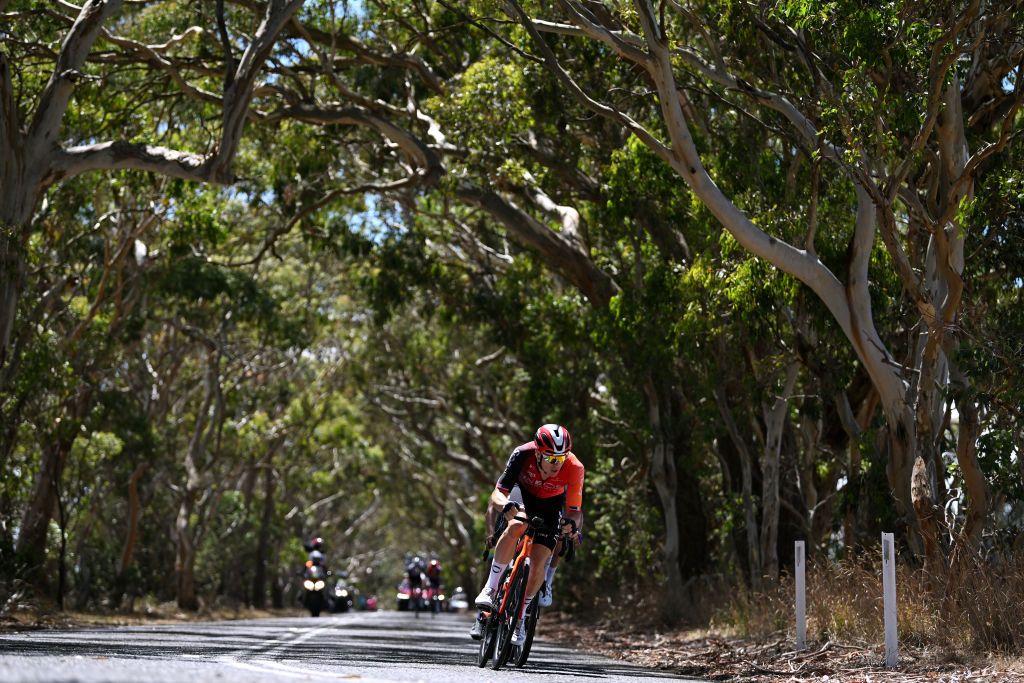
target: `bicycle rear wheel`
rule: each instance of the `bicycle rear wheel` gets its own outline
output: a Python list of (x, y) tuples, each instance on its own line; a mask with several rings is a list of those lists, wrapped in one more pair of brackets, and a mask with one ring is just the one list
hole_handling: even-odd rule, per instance
[(527, 624), (527, 638), (523, 646), (515, 650), (512, 658), (514, 665), (518, 668), (524, 666), (528, 659), (531, 649), (540, 613), (540, 608), (536, 600), (531, 605), (529, 612), (524, 618), (528, 619)]
[(511, 641), (519, 620), (519, 615), (525, 596), (525, 592), (529, 571), (529, 563), (524, 562), (514, 576), (508, 589), (509, 595), (504, 612), (498, 614), (498, 624), (496, 644), (491, 665), (492, 669), (498, 670), (509, 661), (512, 649)]

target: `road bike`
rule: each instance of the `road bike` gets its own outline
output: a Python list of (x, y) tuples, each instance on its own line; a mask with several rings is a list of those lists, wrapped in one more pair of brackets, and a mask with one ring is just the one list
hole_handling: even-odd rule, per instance
[[(485, 667), (490, 660), (491, 669), (498, 670), (511, 660), (517, 666), (522, 666), (528, 657), (539, 615), (539, 607), (536, 600), (532, 603), (530, 613), (524, 614), (526, 590), (530, 569), (530, 555), (536, 534), (547, 528), (542, 517), (529, 518), (516, 516), (516, 520), (528, 522), (527, 530), (519, 540), (514, 558), (504, 572), (494, 599), (495, 610), (483, 612), (483, 630), (477, 663), (479, 667)], [(527, 639), (521, 647), (513, 647), (511, 640), (522, 618), (527, 618)]]

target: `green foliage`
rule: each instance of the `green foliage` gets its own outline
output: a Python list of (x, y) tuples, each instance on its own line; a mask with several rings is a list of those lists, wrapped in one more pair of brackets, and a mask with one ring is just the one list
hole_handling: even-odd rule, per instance
[[(239, 183), (220, 189), (128, 170), (65, 178), (45, 192), (24, 245), (27, 268), (9, 365), (3, 366), (0, 515), (0, 562), (6, 562), (41, 468), (40, 449), (71, 433), (61, 480), (73, 594), (83, 605), (114, 604), (124, 596), (175, 597), (176, 528), (195, 545), (197, 589), (204, 598), (251, 602), (256, 562), (266, 562), (273, 580), (288, 582), (305, 555), (300, 542), (314, 532), (326, 537), (330, 559), (388, 589), (405, 549), (438, 550), (463, 585), (474, 584), (487, 495), (509, 451), (546, 420), (568, 424), (587, 469), (585, 560), (570, 568), (584, 600), (593, 581), (617, 588), (664, 576), (665, 519), (652, 477), (653, 443), (671, 443), (680, 480), (691, 484), (675, 501), (695, 525), (692, 571), (740, 572), (745, 507), (715, 390), (737, 417), (742, 444), (757, 458), (763, 448), (764, 407), (778, 395), (780, 370), (795, 358), (802, 368), (784, 431), (784, 469), (833, 488), (850, 446), (835, 399), (863, 399), (869, 380), (833, 314), (808, 287), (748, 253), (636, 130), (584, 108), (543, 65), (526, 30), (505, 20), (503, 3), (479, 0), (451, 9), (439, 3), (339, 3), (316, 0), (302, 6), (309, 35), (282, 37), (269, 61), (233, 168)], [(661, 17), (669, 42), (704, 54), (753, 87), (775, 89), (809, 118), (845, 161), (895, 197), (896, 240), (919, 273), (933, 237), (919, 219), (936, 197), (914, 185), (937, 173), (933, 137), (911, 149), (937, 85), (929, 82), (933, 47), (951, 24), (944, 5), (789, 0), (766, 7), (723, 0), (699, 3)], [(946, 400), (971, 400), (983, 422), (977, 456), (999, 500), (1020, 500), (1021, 304), (1023, 178), (1019, 135), (986, 163), (954, 219), (966, 237), (965, 308), (949, 327), (951, 366), (972, 381), (948, 386)], [(816, 166), (814, 255), (846, 286), (856, 205), (846, 168), (793, 132), (790, 120), (738, 89), (726, 90), (679, 58), (675, 62), (695, 146), (718, 189), (771, 238), (806, 247)], [(181, 75), (214, 97), (190, 97), (168, 73), (101, 38), (82, 73), (61, 130), (62, 145), (114, 139), (204, 152), (218, 142), (224, 49), (213, 33), (213, 3), (128, 4), (108, 29), (140, 44), (159, 45), (188, 25), (202, 26), (161, 51), (162, 58), (187, 57)], [(667, 141), (649, 76), (597, 40), (547, 33), (549, 45), (581, 89)], [(896, 525), (877, 414), (860, 440), (862, 476), (808, 513), (802, 491), (784, 481), (785, 508), (798, 510), (819, 547), (828, 548), (845, 513), (856, 513), (861, 538)], [(574, 269), (486, 211), (456, 201), (465, 186), (498, 193), (536, 221), (537, 237), (566, 238), (555, 216), (532, 200), (536, 189), (580, 213), (577, 259), (614, 281), (617, 293), (607, 305), (584, 298)], [(29, 2), (8, 6), (14, 103), (29, 122), (67, 25)], [(918, 357), (921, 312), (908, 299), (890, 247), (877, 239), (870, 249), (871, 324), (899, 364)], [(315, 111), (401, 126), (442, 158), (445, 174), (438, 183), (400, 182), (419, 162), (395, 139), (365, 125), (315, 124)], [(132, 567), (119, 572), (128, 516), (128, 482), (135, 474), (142, 519)], [(247, 6), (228, 4), (229, 33), (242, 42), (254, 16)], [(624, 30), (638, 30), (633, 4), (622, 1), (602, 6)], [(983, 148), (993, 134), (967, 117), (971, 150)], [(1021, 527), (1014, 504), (997, 522), (1007, 539)], [(55, 577), (59, 533), (49, 530), (46, 575)], [(940, 59), (971, 44), (964, 33), (933, 52)], [(545, 3), (527, 2), (527, 12), (565, 22)], [(885, 178), (905, 162), (912, 168), (894, 192)], [(941, 434), (944, 449), (959, 427), (951, 420)], [(953, 67), (966, 80), (966, 58)], [(755, 491), (763, 470), (753, 462)]]
[(662, 577), (664, 568), (657, 553), (660, 539), (663, 535), (662, 523), (655, 506), (639, 503), (650, 499), (649, 484), (636, 462), (627, 457), (603, 455), (594, 460), (587, 472), (587, 488), (595, 492), (585, 503), (596, 512), (587, 516), (586, 542), (582, 549), (596, 561), (596, 567), (588, 570), (594, 573), (591, 578), (600, 583), (624, 586), (635, 584), (642, 578), (656, 581)]

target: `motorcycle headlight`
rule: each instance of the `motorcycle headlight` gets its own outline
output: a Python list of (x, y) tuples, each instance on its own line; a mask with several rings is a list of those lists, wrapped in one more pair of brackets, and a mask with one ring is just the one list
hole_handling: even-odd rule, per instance
[(314, 590), (314, 585), (313, 581), (309, 580), (305, 580), (303, 585), (306, 590)]
[(347, 590), (342, 590), (338, 593), (342, 597), (347, 597), (349, 594)]
[(439, 594), (438, 597), (438, 599), (442, 601), (446, 599), (444, 594)]
[(314, 590), (322, 590), (325, 586), (325, 582), (321, 580), (319, 580), (315, 582), (314, 586)]

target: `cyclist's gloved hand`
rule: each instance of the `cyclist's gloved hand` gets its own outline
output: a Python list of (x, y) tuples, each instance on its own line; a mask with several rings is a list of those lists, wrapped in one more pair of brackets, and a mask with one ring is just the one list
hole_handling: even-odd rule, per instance
[[(560, 524), (562, 528), (563, 535), (567, 537), (575, 536), (577, 532), (577, 526), (574, 519), (566, 517), (561, 520)], [(565, 527), (569, 527), (568, 531)]]
[(511, 521), (514, 516), (523, 508), (520, 504), (514, 501), (508, 501), (503, 508), (502, 512), (506, 519), (506, 520)]
[(497, 517), (493, 532), (487, 539), (487, 548), (494, 548), (506, 528), (508, 524), (508, 518), (503, 514)]

